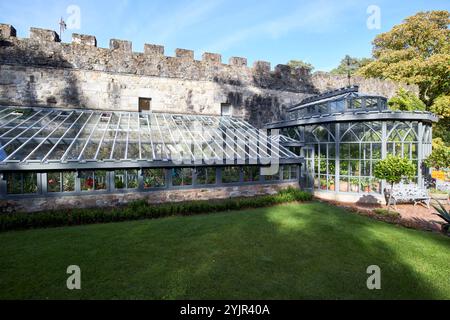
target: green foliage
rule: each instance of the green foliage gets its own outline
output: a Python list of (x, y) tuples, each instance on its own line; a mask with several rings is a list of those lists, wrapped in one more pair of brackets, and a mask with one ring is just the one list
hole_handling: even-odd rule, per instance
[(0, 231), (35, 228), (65, 226), (125, 221), (129, 220), (150, 219), (178, 215), (190, 215), (202, 213), (208, 213), (249, 208), (254, 208), (265, 207), (295, 201), (308, 201), (312, 200), (312, 194), (291, 187), (280, 191), (274, 195), (269, 195), (245, 198), (233, 198), (221, 200), (194, 201), (175, 203), (149, 204), (144, 200), (139, 200), (132, 202), (125, 207), (106, 210), (101, 208), (85, 209), (76, 209), (57, 211), (44, 212), (31, 214), (25, 213), (13, 213), (0, 215)]
[(389, 155), (386, 158), (380, 161), (375, 165), (374, 172), (374, 176), (379, 179), (385, 180), (392, 185), (395, 183), (399, 183), (402, 179), (411, 179), (416, 173), (416, 166), (408, 159), (397, 156)]
[(445, 221), (445, 223), (442, 223), (441, 227), (443, 232), (447, 234), (450, 230), (450, 214), (448, 210), (443, 206), (441, 202), (437, 201), (438, 205), (433, 205), (433, 206), (437, 212), (436, 215), (437, 215)]
[(428, 12), (420, 12), (413, 16), (409, 17), (401, 24), (395, 26), (388, 32), (378, 35), (373, 42), (373, 55), (376, 60), (361, 68), (358, 73), (367, 77), (375, 77), (389, 79), (402, 82), (417, 84), (420, 89), (420, 98), (427, 106), (431, 106), (434, 99), (443, 94), (448, 94), (450, 90), (450, 31), (448, 27), (450, 23), (450, 13), (446, 11), (430, 11)]
[(450, 147), (446, 145), (442, 139), (438, 138), (434, 139), (433, 140), (433, 150), (429, 157), (425, 160), (425, 164), (429, 167), (440, 169), (441, 168), (450, 168)]
[(385, 217), (396, 218), (400, 218), (401, 216), (398, 212), (394, 211), (392, 211), (384, 209), (377, 209), (373, 210), (373, 212), (378, 215)]
[(450, 125), (450, 94), (443, 94), (434, 100), (433, 104), (430, 109), (430, 111), (440, 116), (440, 120), (434, 127), (434, 135), (441, 138), (445, 142), (447, 146), (450, 146), (450, 129), (449, 131)]
[(389, 108), (392, 110), (409, 111), (416, 111), (414, 110), (422, 111), (426, 111), (426, 106), (413, 92), (400, 88), (397, 92), (397, 94), (388, 101)]
[(373, 61), (373, 59), (369, 58), (359, 58), (351, 57), (347, 54), (341, 61), (338, 67), (334, 69), (333, 69), (329, 72), (334, 75), (347, 75), (350, 71), (350, 75), (354, 75), (359, 69), (367, 65)]
[(299, 69), (305, 69), (310, 73), (314, 70), (314, 66), (312, 64), (305, 62), (301, 60), (291, 60), (286, 64), (289, 66), (294, 70)]

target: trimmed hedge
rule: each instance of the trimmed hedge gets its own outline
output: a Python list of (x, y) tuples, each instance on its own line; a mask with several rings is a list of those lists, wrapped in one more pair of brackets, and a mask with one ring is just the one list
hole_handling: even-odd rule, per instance
[(220, 200), (191, 201), (187, 202), (155, 204), (149, 204), (144, 200), (134, 201), (123, 207), (110, 209), (101, 208), (85, 209), (72, 209), (57, 211), (48, 211), (36, 213), (16, 213), (0, 214), (0, 231), (53, 227), (115, 222), (145, 219), (151, 219), (179, 215), (187, 216), (196, 214), (218, 212), (241, 209), (266, 207), (289, 202), (298, 201), (309, 201), (313, 198), (311, 194), (291, 187), (284, 189), (273, 195), (268, 195), (245, 198), (232, 198)]

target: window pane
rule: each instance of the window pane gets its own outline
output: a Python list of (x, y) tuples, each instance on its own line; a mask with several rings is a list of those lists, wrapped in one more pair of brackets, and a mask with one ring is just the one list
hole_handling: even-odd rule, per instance
[(192, 181), (193, 169), (191, 168), (174, 168), (176, 169), (172, 169), (172, 185), (175, 186), (181, 186), (192, 185)]
[(294, 179), (298, 179), (298, 167), (297, 165), (293, 165), (290, 167), (291, 173), (291, 179), (294, 180)]
[(196, 183), (200, 185), (216, 184), (216, 169), (214, 168), (197, 168), (196, 172), (197, 176)]
[(260, 169), (259, 167), (247, 166), (248, 167), (243, 167), (244, 177), (244, 182), (259, 181), (260, 177)]
[(290, 166), (283, 166), (283, 180), (290, 180)]
[(148, 189), (149, 188), (160, 188), (165, 187), (165, 170), (163, 169), (145, 169), (144, 171), (143, 169), (144, 183), (144, 188)]
[(80, 178), (81, 190), (84, 191), (90, 191), (94, 189), (94, 172), (92, 171), (82, 171), (80, 174)]
[(133, 189), (138, 188), (138, 170), (127, 170), (127, 188), (129, 189)]
[(8, 173), (6, 177), (7, 177), (7, 193), (10, 194), (21, 194), (22, 192), (21, 188), (22, 182), (21, 183), (22, 175), (21, 173)]
[(95, 171), (94, 178), (95, 176), (95, 180), (94, 184), (95, 190), (106, 190), (106, 171)]
[(63, 183), (63, 191), (66, 192), (74, 192), (75, 190), (75, 181), (76, 173), (74, 172), (64, 172), (62, 173)]
[(37, 185), (37, 174), (35, 173), (23, 173), (23, 193), (25, 194), (32, 193), (36, 193), (38, 188)]
[(126, 186), (126, 171), (124, 170), (118, 170), (114, 172), (115, 189), (124, 189)]
[(50, 192), (61, 192), (61, 173), (59, 172), (48, 172), (47, 175), (47, 191)]
[(240, 172), (239, 167), (223, 167), (222, 170), (222, 183), (235, 183), (240, 181)]

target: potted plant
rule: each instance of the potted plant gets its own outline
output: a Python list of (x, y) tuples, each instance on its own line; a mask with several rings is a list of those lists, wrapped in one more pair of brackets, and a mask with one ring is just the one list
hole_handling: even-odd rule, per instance
[(328, 184), (328, 189), (331, 191), (335, 191), (335, 183), (334, 179), (329, 179)]
[(359, 190), (359, 179), (357, 177), (354, 177), (350, 178), (350, 186), (351, 192), (358, 192)]
[(361, 188), (363, 192), (368, 192), (372, 191), (370, 189), (370, 180), (367, 178), (362, 178), (361, 181)]
[[(374, 176), (378, 179), (382, 180), (383, 179), (387, 181), (391, 186), (391, 191), (395, 183), (399, 183), (403, 179), (411, 179), (415, 175), (416, 171), (416, 166), (409, 159), (398, 156), (388, 155), (386, 158), (378, 162), (377, 163), (374, 168)], [(392, 193), (390, 192), (386, 193), (385, 191), (386, 201), (387, 206), (391, 203), (391, 199)]]

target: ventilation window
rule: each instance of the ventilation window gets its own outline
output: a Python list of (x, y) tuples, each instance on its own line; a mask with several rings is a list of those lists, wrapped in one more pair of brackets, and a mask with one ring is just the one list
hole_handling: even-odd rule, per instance
[(150, 112), (151, 108), (151, 98), (144, 98), (140, 97), (139, 100), (139, 112)]
[(221, 106), (221, 115), (224, 116), (232, 116), (232, 109), (231, 104), (226, 103), (222, 103)]

